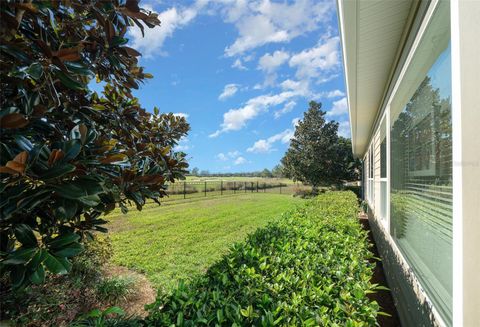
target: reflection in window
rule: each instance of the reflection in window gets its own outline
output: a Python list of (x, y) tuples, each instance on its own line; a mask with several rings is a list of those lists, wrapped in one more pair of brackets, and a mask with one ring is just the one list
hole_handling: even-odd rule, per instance
[(386, 123), (384, 118), (380, 126), (380, 217), (385, 220), (387, 216), (387, 148), (386, 127)]
[(452, 295), (452, 139), (451, 106), (451, 63), (449, 39), (449, 4), (441, 1), (418, 47), (391, 106), (391, 232), (396, 242), (436, 307), (447, 323), (451, 325)]

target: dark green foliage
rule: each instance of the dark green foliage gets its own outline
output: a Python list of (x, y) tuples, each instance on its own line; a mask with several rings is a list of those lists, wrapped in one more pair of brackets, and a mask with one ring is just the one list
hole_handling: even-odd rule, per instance
[[(48, 271), (54, 274), (64, 274), (71, 270), (71, 259), (83, 251), (82, 240), (91, 235), (91, 231), (106, 231), (102, 215), (119, 206), (125, 212), (131, 203), (140, 210), (148, 198), (157, 201), (165, 195), (165, 183), (182, 178), (188, 166), (184, 154), (172, 150), (189, 128), (184, 118), (178, 118), (172, 114), (148, 113), (131, 94), (145, 79), (153, 77), (137, 65), (140, 53), (125, 45), (128, 28), (154, 27), (160, 24), (156, 14), (140, 9), (137, 0), (47, 1), (34, 0), (28, 2), (2, 1), (0, 9), (1, 44), (0, 49), (0, 192), (0, 275), (10, 274), (11, 288), (16, 289), (43, 282)], [(87, 89), (94, 78), (106, 86), (103, 96)]]
[(273, 168), (271, 172), (272, 172), (273, 177), (278, 178), (282, 178), (286, 177), (285, 174), (284, 168), (282, 164), (278, 164)]
[(303, 189), (299, 189), (298, 191), (297, 189), (293, 195), (295, 197), (299, 197), (305, 199), (312, 198), (318, 196), (319, 193), (322, 193), (326, 191), (324, 189), (318, 190), (320, 189), (307, 190)]
[(149, 315), (146, 321), (147, 325), (158, 326), (279, 326), (375, 326), (379, 305), (366, 296), (378, 287), (370, 283), (373, 266), (369, 261), (372, 257), (366, 235), (357, 221), (357, 200), (352, 192), (328, 192), (310, 201), (305, 205), (285, 214), (280, 220), (274, 222), (250, 235), (244, 243), (236, 244), (222, 260), (210, 268), (203, 278), (189, 284), (182, 283), (170, 294), (159, 294), (156, 302), (149, 306)]
[(71, 327), (97, 327), (118, 326), (117, 322), (121, 323), (123, 316), (124, 318), (125, 312), (121, 308), (115, 306), (104, 309), (106, 310), (95, 309), (84, 315), (71, 325)]
[(50, 275), (45, 277), (45, 283), (38, 285), (32, 285), (27, 288), (17, 290), (1, 297), (1, 313), (2, 319), (9, 319), (13, 326), (59, 326), (74, 319), (76, 315), (82, 314), (91, 308), (99, 306), (101, 301), (105, 302), (98, 294), (97, 287), (103, 281), (102, 267), (108, 260), (112, 253), (112, 248), (108, 237), (96, 234), (95, 239), (84, 243), (85, 250), (73, 258), (71, 272), (67, 275)]
[(296, 127), (294, 136), (291, 141), (290, 146), (282, 160), (285, 175), (290, 178), (312, 185), (314, 189), (321, 185), (325, 185), (340, 184), (345, 181), (357, 180), (359, 176), (360, 161), (353, 158), (350, 140), (337, 136), (338, 128), (338, 124), (334, 121), (327, 122), (325, 118), (326, 113), (321, 110), (321, 104), (313, 101), (310, 101), (308, 112), (305, 112), (303, 120), (299, 121)]
[(266, 168), (260, 173), (260, 177), (265, 178), (272, 178), (273, 176), (272, 172), (271, 172)]

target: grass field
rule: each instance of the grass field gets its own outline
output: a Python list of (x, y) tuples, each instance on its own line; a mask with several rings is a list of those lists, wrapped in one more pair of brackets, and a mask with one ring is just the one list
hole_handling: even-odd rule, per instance
[(303, 200), (286, 195), (267, 194), (245, 194), (204, 199), (155, 207), (151, 206), (141, 212), (131, 210), (127, 216), (115, 214), (108, 217), (110, 220), (109, 227), (114, 250), (113, 263), (143, 272), (156, 288), (163, 288), (168, 291), (181, 279), (187, 279), (202, 273), (225, 253), (232, 244), (245, 238), (247, 234), (264, 225)]

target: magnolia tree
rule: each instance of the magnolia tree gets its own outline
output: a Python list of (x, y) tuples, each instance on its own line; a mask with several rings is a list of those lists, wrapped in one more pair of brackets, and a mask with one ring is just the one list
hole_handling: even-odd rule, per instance
[(338, 135), (338, 123), (334, 121), (327, 121), (325, 118), (326, 113), (321, 110), (321, 103), (310, 101), (309, 108), (305, 113), (303, 119), (298, 122), (295, 131), (294, 136), (291, 140), (290, 146), (282, 160), (283, 170), (287, 177), (312, 185), (314, 192), (320, 185), (337, 185), (341, 184), (345, 181), (354, 181), (359, 178), (360, 164), (359, 160), (353, 158), (351, 145), (351, 141)]
[[(127, 46), (126, 32), (130, 28), (152, 28), (160, 24), (156, 14), (139, 8), (137, 0), (75, 0), (53, 1), (40, 0), (36, 1), (2, 1), (0, 15), (1, 32), (0, 59), (0, 129), (1, 133), (0, 156), (0, 265), (2, 277), (9, 273), (12, 287), (16, 288), (44, 281), (46, 271), (57, 274), (68, 272), (71, 266), (69, 259), (82, 251), (82, 240), (94, 231), (106, 231), (102, 216), (119, 206), (124, 213), (132, 203), (140, 211), (148, 198), (157, 202), (165, 195), (166, 183), (182, 178), (188, 166), (184, 154), (173, 150), (179, 139), (188, 132), (189, 127), (185, 119), (169, 114), (160, 114), (156, 108), (153, 114), (146, 112), (131, 93), (146, 78), (152, 78), (138, 64), (139, 52)], [(102, 95), (89, 91), (88, 86), (93, 80), (106, 86)]]

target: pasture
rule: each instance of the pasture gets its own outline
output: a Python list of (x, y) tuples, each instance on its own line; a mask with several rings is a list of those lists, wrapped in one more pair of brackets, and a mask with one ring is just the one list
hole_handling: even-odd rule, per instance
[(125, 216), (116, 212), (107, 217), (110, 221), (109, 229), (114, 251), (113, 264), (121, 265), (145, 274), (155, 287), (171, 290), (180, 279), (190, 279), (201, 274), (225, 253), (232, 244), (244, 240), (248, 234), (265, 225), (304, 200), (287, 195), (262, 193), (248, 194), (202, 199), (159, 206), (150, 205), (140, 212), (133, 209)]

